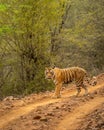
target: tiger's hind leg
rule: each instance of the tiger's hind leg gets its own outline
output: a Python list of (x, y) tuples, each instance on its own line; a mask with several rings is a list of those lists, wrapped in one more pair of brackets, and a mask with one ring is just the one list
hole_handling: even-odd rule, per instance
[(82, 88), (85, 90), (85, 94), (83, 95), (88, 95), (88, 90), (86, 85), (84, 84), (82, 84)]
[(77, 92), (76, 97), (79, 96), (79, 95), (81, 91), (81, 87), (79, 86), (77, 86)]

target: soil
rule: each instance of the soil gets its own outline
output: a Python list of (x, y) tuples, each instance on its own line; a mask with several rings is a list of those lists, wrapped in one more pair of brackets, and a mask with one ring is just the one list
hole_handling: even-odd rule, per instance
[(7, 97), (2, 101), (0, 103), (0, 130), (104, 130), (104, 74), (101, 74), (97, 76), (97, 81), (98, 81), (96, 86), (88, 86), (89, 94), (90, 95), (84, 96), (84, 91), (81, 92), (80, 96), (76, 97), (74, 96), (76, 92), (76, 89), (74, 85), (71, 85), (67, 87), (64, 87), (61, 92), (62, 93), (62, 97), (58, 99), (52, 99), (51, 97), (53, 94), (53, 92), (49, 92), (37, 94), (32, 94), (23, 98), (14, 98), (13, 96)]

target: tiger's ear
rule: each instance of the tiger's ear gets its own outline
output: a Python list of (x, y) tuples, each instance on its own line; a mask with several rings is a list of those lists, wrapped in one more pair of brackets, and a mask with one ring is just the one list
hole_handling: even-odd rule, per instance
[(55, 65), (53, 65), (52, 68), (53, 70), (55, 67)]
[(49, 69), (47, 68), (49, 67), (45, 67), (45, 70)]

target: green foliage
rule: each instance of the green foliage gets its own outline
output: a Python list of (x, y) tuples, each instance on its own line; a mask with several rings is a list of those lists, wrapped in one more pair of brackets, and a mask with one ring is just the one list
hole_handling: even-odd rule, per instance
[(0, 12), (6, 11), (6, 9), (7, 9), (5, 4), (0, 4)]
[(95, 1), (87, 0), (57, 0), (59, 1), (51, 0), (22, 0), (24, 1), (16, 0), (0, 0), (0, 96), (3, 97), (7, 95), (30, 94), (28, 93), (44, 91), (53, 89), (53, 83), (46, 81), (44, 75), (44, 67), (54, 63), (58, 66), (61, 67), (79, 66), (83, 67), (91, 72), (91, 75), (95, 74), (95, 75), (104, 70), (104, 57), (103, 53), (104, 49), (103, 45), (104, 39), (104, 15), (103, 4), (102, 0), (93, 0)]
[(95, 1), (86, 0), (82, 1), (78, 0), (71, 0), (70, 4), (70, 8), (68, 11), (66, 20), (64, 21), (64, 25), (62, 31), (61, 29), (61, 33), (58, 34), (57, 38), (56, 45), (55, 45), (57, 49), (54, 53), (54, 62), (57, 66), (62, 67), (79, 66), (83, 67), (89, 71), (90, 73), (91, 71), (91, 75), (96, 75), (103, 71), (104, 71), (104, 61), (103, 63), (104, 55), (103, 56), (104, 48), (104, 23), (104, 16), (103, 1), (101, 0), (93, 0)]
[(0, 0), (1, 4), (0, 5), (0, 38), (1, 42), (0, 47), (0, 56), (2, 68), (0, 65), (0, 89), (1, 93), (0, 95), (3, 97), (7, 95), (29, 94), (29, 93), (42, 91), (51, 90), (53, 87), (52, 83), (47, 82), (45, 79), (44, 74), (44, 67), (50, 63), (50, 44), (51, 38), (50, 27), (52, 31), (54, 28), (58, 28), (63, 12), (63, 3), (65, 3), (65, 0), (54, 1), (46, 0), (45, 1), (41, 0), (31, 0), (27, 1), (27, 0), (22, 1), (18, 0), (14, 0), (8, 1), (4, 0)]

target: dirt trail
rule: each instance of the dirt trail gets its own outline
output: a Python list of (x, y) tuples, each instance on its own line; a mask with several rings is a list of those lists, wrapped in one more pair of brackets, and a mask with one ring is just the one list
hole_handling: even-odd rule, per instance
[(77, 108), (71, 113), (68, 115), (60, 122), (55, 130), (77, 130), (78, 127), (80, 122), (81, 122), (81, 119), (87, 115), (89, 113), (91, 113), (91, 111), (95, 110), (97, 106), (102, 105), (100, 104), (104, 103), (104, 97), (98, 97), (90, 101), (88, 102), (90, 103), (87, 103), (84, 105)]
[[(30, 104), (23, 107), (21, 107), (16, 110), (14, 110), (10, 111), (3, 116), (0, 117), (0, 128), (4, 127), (6, 125), (10, 122), (11, 122), (15, 119), (19, 118), (21, 116), (25, 115), (29, 113), (33, 110), (37, 108), (39, 106), (43, 106), (49, 104), (59, 102), (63, 102), (61, 101), (66, 100), (64, 99), (73, 95), (75, 95), (76, 91), (76, 90), (77, 89), (73, 90), (70, 92), (66, 91), (65, 94), (63, 90), (62, 94), (63, 92), (62, 97), (63, 98), (57, 99), (52, 99), (48, 97), (48, 98), (35, 103)], [(86, 114), (93, 109), (98, 105), (103, 102), (103, 99), (102, 98), (98, 98), (96, 99), (90, 103), (83, 106), (84, 107), (79, 107), (77, 111), (76, 109), (75, 113), (78, 111), (80, 112), (76, 115), (76, 114), (75, 115), (72, 119), (70, 117), (70, 121), (71, 120), (74, 122), (74, 120), (77, 120), (75, 119), (81, 116), (81, 112), (83, 112), (83, 111), (85, 108), (89, 108), (91, 109), (86, 109), (86, 113), (85, 111), (84, 115)], [(93, 92), (94, 90), (98, 90), (97, 89), (102, 87), (103, 85), (104, 87), (104, 84), (100, 85), (98, 85), (94, 87), (90, 87), (89, 90), (89, 92)], [(66, 116), (65, 122), (64, 120), (65, 124), (67, 124), (68, 123), (69, 125), (68, 120)], [(85, 92), (83, 91), (82, 90), (81, 95)], [(91, 108), (91, 104), (93, 103), (93, 105)], [(62, 129), (58, 129), (56, 130), (60, 130)], [(63, 129), (61, 130), (65, 130), (67, 129)], [(81, 109), (82, 111), (79, 111)], [(74, 114), (73, 112), (72, 115)]]
[(0, 128), (1, 128), (7, 124), (11, 121), (18, 118), (19, 117), (23, 115), (27, 114), (38, 107), (39, 106), (48, 105), (46, 104), (54, 103), (58, 101), (59, 103), (60, 99), (54, 100), (56, 99), (52, 99), (50, 100), (46, 100), (42, 102), (32, 104), (22, 107), (17, 110), (13, 110), (7, 114), (3, 116), (0, 117)]

